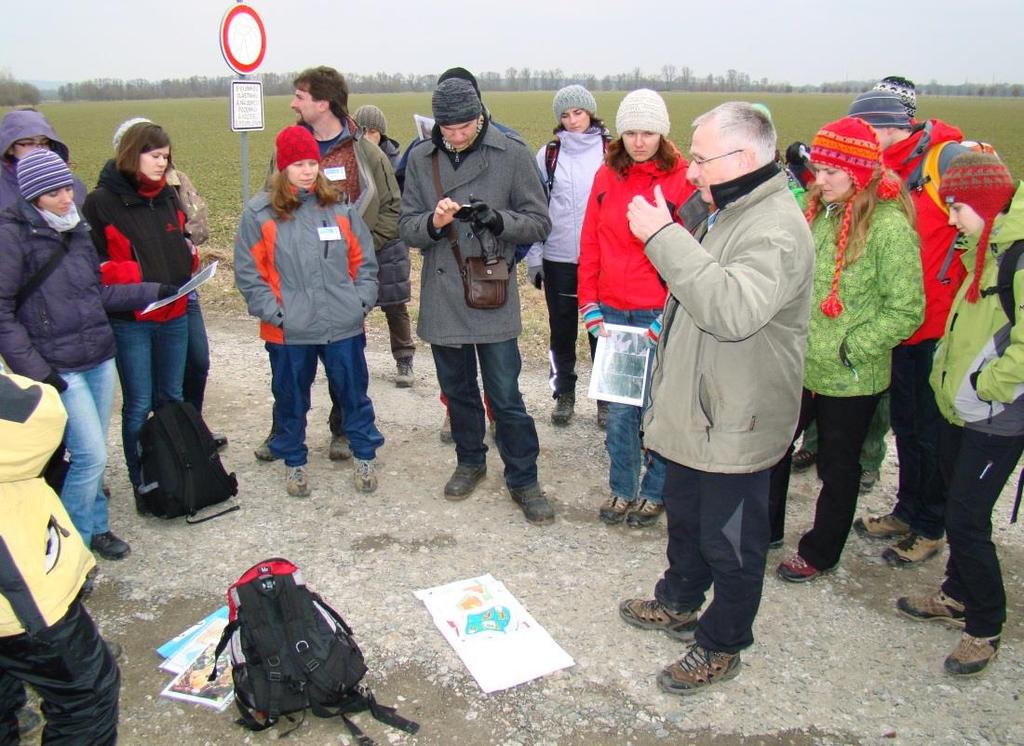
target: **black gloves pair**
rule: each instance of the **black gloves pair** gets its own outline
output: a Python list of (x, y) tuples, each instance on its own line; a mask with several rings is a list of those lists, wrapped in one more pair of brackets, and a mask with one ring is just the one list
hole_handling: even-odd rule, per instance
[(502, 218), (499, 213), (484, 202), (471, 199), (470, 204), (459, 211), (455, 216), (460, 220), (470, 223), (475, 232), (480, 233), (484, 229), (488, 230), (495, 236), (501, 235), (504, 227)]

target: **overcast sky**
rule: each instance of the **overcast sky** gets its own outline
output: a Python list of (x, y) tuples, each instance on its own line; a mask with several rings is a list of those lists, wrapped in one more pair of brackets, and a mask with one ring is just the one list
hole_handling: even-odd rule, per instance
[[(261, 71), (286, 72), (324, 63), (348, 72), (435, 73), (457, 64), (476, 72), (528, 67), (534, 70), (561, 68), (565, 74), (591, 72), (601, 76), (640, 68), (646, 73), (660, 73), (662, 65), (689, 66), (695, 75), (724, 74), (730, 67), (758, 79), (799, 84), (900, 74), (920, 82), (1018, 82), (1024, 80), (1024, 3), (1019, 0), (964, 0), (825, 2), (782, 0), (645, 0), (640, 2), (595, 0), (511, 0), (507, 2), (438, 2), (434, 0), (250, 0), (267, 25), (268, 49)], [(0, 65), (19, 79), (66, 81), (103, 77), (128, 79), (230, 74), (220, 54), (218, 35), (221, 17), (232, 4), (226, 0), (45, 0), (37, 14), (24, 1), (0, 23)]]

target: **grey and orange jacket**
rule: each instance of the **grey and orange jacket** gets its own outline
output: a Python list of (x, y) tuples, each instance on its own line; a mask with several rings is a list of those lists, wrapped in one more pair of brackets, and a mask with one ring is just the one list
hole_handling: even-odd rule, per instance
[[(303, 190), (299, 192), (304, 203), (286, 220), (279, 219), (271, 205), (269, 193), (263, 192), (250, 199), (243, 211), (234, 246), (235, 285), (246, 300), (249, 313), (261, 320), (260, 337), (269, 342), (294, 345), (327, 344), (363, 333), (363, 319), (375, 305), (378, 289), (377, 266), (372, 235), (353, 205), (339, 203), (325, 207), (318, 204), (316, 197)], [(325, 238), (331, 231), (324, 229), (338, 228), (337, 237)]]
[(92, 554), (84, 545), (60, 500), (40, 474), (63, 435), (67, 416), (56, 389), (21, 376), (0, 372), (0, 440), (4, 445), (0, 450), (0, 506), (5, 516), (0, 525), (0, 638), (26, 633), (33, 635), (54, 624), (64, 616), (75, 599), (87, 573), (95, 564)]

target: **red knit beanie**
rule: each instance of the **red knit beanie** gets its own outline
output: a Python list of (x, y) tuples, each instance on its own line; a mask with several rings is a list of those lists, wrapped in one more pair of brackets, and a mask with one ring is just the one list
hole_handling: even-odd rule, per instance
[(968, 152), (955, 157), (942, 177), (939, 192), (942, 199), (949, 205), (960, 203), (968, 205), (984, 220), (984, 226), (978, 240), (974, 274), (966, 295), (968, 302), (975, 303), (979, 296), (981, 277), (987, 252), (989, 239), (995, 218), (1008, 206), (1016, 190), (1009, 171), (997, 156), (991, 154)]
[[(882, 178), (877, 187), (877, 195), (883, 199), (894, 199), (899, 195), (900, 185), (897, 177), (886, 172), (882, 165), (882, 150), (876, 131), (862, 119), (849, 116), (823, 126), (812, 140), (810, 159), (813, 164), (836, 168), (848, 174), (853, 181), (854, 193), (846, 202), (840, 233), (837, 243), (836, 258), (831, 290), (820, 306), (824, 314), (830, 318), (835, 318), (843, 312), (843, 306), (838, 294), (841, 271), (844, 265), (852, 214), (853, 197), (865, 189), (877, 174), (882, 173)], [(812, 204), (808, 214), (808, 221), (813, 219), (817, 204)]]
[(313, 160), (319, 162), (320, 157), (319, 148), (311, 132), (303, 126), (294, 125), (281, 129), (276, 139), (276, 166), (281, 172), (290, 165), (301, 160)]

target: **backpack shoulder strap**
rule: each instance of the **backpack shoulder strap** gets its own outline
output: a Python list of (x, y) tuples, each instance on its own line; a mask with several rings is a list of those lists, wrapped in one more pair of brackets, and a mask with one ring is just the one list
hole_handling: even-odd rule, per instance
[(997, 289), (1001, 305), (1011, 324), (1016, 324), (1016, 305), (1014, 295), (1013, 280), (1024, 251), (1024, 239), (1013, 243), (1004, 254), (999, 263), (997, 279)]
[(561, 140), (556, 137), (546, 144), (544, 158), (546, 177), (546, 183), (547, 191), (550, 200), (550, 194), (553, 187), (556, 168), (561, 146)]
[(929, 149), (926, 153), (922, 162), (923, 178), (922, 187), (935, 204), (944, 214), (948, 215), (949, 211), (939, 194), (939, 190), (941, 182), (940, 165), (941, 154), (952, 141), (945, 141)]

